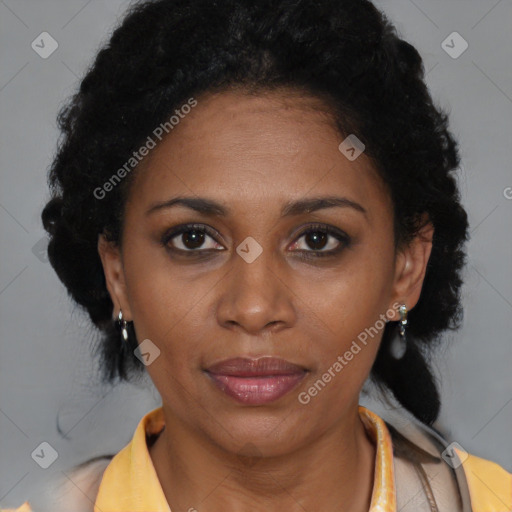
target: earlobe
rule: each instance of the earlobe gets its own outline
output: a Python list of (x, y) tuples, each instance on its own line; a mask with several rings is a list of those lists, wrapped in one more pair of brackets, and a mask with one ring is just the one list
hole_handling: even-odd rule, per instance
[(128, 304), (124, 274), (124, 270), (119, 247), (113, 243), (108, 241), (102, 233), (98, 238), (98, 251), (103, 267), (106, 283), (111, 299), (114, 304), (114, 313), (117, 317), (117, 312), (121, 309), (123, 312), (123, 317), (127, 320), (131, 319), (131, 312)]
[(394, 295), (393, 301), (397, 301), (406, 305), (408, 310), (411, 310), (418, 302), (423, 284), (427, 266), (430, 256), (432, 248), (434, 229), (431, 222), (425, 222), (413, 240), (397, 254), (395, 272)]

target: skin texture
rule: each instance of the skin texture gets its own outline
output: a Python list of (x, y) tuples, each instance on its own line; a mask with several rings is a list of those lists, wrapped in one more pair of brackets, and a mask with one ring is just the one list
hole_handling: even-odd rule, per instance
[[(364, 153), (351, 162), (337, 148), (343, 139), (318, 100), (283, 91), (251, 96), (235, 91), (199, 96), (198, 104), (142, 163), (128, 196), (121, 249), (99, 237), (98, 247), (116, 314), (121, 307), (125, 319), (133, 320), (138, 341), (150, 339), (162, 353), (146, 368), (162, 398), (166, 427), (150, 451), (160, 482), (172, 510), (238, 511), (319, 510), (368, 511), (373, 483), (375, 450), (358, 415), (359, 394), (376, 357), (382, 330), (306, 406), (298, 401), (298, 394), (308, 389), (347, 351), (360, 332), (371, 326), (396, 303), (405, 303), (410, 311), (418, 301), (434, 234), (430, 224), (406, 247), (395, 253), (393, 234), (393, 208), (388, 192)], [(202, 369), (224, 359), (239, 356), (256, 357), (265, 355), (281, 357), (310, 370), (299, 386), (275, 402), (258, 406), (240, 405), (216, 388)], [(337, 195), (361, 204), (366, 214), (350, 207), (333, 207), (281, 218), (281, 209), (288, 201)], [(145, 215), (153, 204), (178, 196), (212, 198), (232, 211), (226, 216), (206, 216), (180, 205)], [(188, 253), (169, 252), (159, 241), (170, 228), (187, 223), (200, 223), (216, 230), (216, 238), (204, 234), (204, 244), (195, 247), (181, 234), (167, 243)], [(314, 223), (338, 228), (351, 238), (347, 247), (330, 234), (322, 245), (303, 234)], [(256, 260), (248, 264), (235, 250), (250, 235), (264, 250)], [(311, 252), (340, 248), (339, 254), (316, 258)], [(249, 450), (258, 455), (255, 459), (240, 456)], [(194, 258), (190, 251), (203, 251), (204, 256)], [(299, 258), (300, 251), (310, 256), (306, 261)]]

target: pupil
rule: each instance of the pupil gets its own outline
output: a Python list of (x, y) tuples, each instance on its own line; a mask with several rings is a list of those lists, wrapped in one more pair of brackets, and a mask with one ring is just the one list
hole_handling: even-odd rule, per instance
[(184, 245), (188, 248), (196, 248), (201, 246), (204, 242), (204, 233), (196, 230), (192, 230), (182, 234)]
[[(327, 237), (326, 233), (320, 232), (310, 232), (310, 233), (306, 235), (308, 244), (311, 247), (316, 250), (318, 249), (322, 249), (325, 245), (325, 244)], [(312, 243), (309, 242), (312, 241)]]

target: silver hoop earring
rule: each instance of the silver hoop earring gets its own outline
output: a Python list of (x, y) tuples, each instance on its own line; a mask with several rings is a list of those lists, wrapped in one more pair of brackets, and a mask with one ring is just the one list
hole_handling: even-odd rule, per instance
[(400, 318), (398, 326), (399, 335), (395, 334), (390, 344), (390, 348), (389, 348), (391, 356), (395, 359), (398, 360), (402, 359), (407, 349), (406, 331), (407, 319), (407, 309), (405, 304), (401, 304), (399, 308)]
[(127, 321), (123, 319), (122, 310), (120, 310), (117, 319), (119, 327), (120, 327), (123, 340), (126, 342), (128, 341)]

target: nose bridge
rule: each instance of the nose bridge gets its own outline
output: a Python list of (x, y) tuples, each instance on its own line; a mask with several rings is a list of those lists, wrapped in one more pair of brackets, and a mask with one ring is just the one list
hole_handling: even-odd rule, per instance
[(247, 237), (237, 246), (233, 256), (232, 268), (227, 277), (226, 286), (219, 311), (219, 321), (223, 323), (237, 324), (248, 331), (256, 332), (264, 328), (270, 323), (283, 322), (287, 323), (292, 320), (293, 308), (287, 289), (282, 282), (282, 277), (278, 277), (278, 262), (279, 258), (275, 258), (274, 250), (266, 243), (261, 244), (255, 238)]
[(262, 245), (252, 237), (247, 237), (236, 249), (236, 256), (234, 256), (234, 272), (239, 278), (235, 280), (245, 285), (246, 291), (250, 291), (255, 288), (259, 293), (264, 293), (269, 292), (272, 286), (272, 282), (275, 277), (275, 271), (272, 267), (275, 262), (274, 254), (268, 244)]

